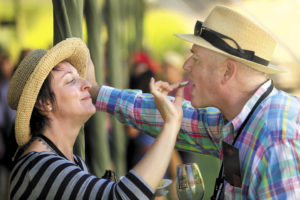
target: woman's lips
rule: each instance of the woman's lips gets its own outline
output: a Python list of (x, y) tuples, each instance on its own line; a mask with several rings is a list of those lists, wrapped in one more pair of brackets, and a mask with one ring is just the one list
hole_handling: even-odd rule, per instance
[(91, 98), (92, 97), (88, 96), (82, 99), (83, 100), (90, 100)]

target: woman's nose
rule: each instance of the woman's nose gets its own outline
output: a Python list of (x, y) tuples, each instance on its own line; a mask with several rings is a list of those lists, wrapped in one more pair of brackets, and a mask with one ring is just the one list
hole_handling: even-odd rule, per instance
[(81, 83), (82, 81), (82, 87), (81, 85), (82, 90), (89, 90), (91, 87), (91, 83), (87, 80), (82, 78)]

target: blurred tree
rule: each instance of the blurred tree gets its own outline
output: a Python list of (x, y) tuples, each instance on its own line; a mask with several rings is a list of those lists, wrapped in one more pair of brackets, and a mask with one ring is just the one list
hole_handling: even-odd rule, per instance
[(54, 45), (63, 40), (67, 38), (74, 37), (83, 38), (82, 30), (83, 10), (83, 0), (75, 0), (71, 1), (65, 0), (53, 0), (53, 12), (54, 22), (53, 20), (54, 28), (54, 39), (53, 43)]
[(135, 38), (134, 43), (133, 52), (140, 51), (142, 48), (143, 50), (143, 34), (144, 26), (143, 28), (144, 22), (145, 4), (144, 0), (136, 0), (134, 6), (134, 10), (135, 12), (133, 13), (135, 21)]
[[(88, 132), (85, 136), (86, 144), (86, 153), (87, 163), (89, 164), (90, 168), (95, 175), (100, 176), (104, 173), (105, 169), (110, 168), (109, 145), (108, 146), (107, 131), (105, 126), (106, 124), (106, 113), (100, 112), (96, 112), (94, 116), (90, 119), (88, 123), (91, 123), (86, 127), (89, 127)], [(100, 17), (100, 7), (97, 0), (85, 0), (84, 13), (86, 18), (87, 30), (88, 46), (90, 50), (91, 57), (95, 66), (95, 70), (97, 82), (101, 85), (104, 85), (104, 79), (103, 54), (101, 43), (101, 39), (100, 35), (102, 20)]]
[[(91, 57), (95, 65), (95, 71), (98, 77), (96, 77), (100, 84), (104, 83), (103, 73), (101, 68), (100, 33), (100, 29), (99, 8), (96, 0), (86, 0), (84, 6), (84, 0), (76, 0), (72, 1), (62, 0), (53, 0), (54, 34), (54, 44), (55, 44), (68, 37), (77, 37), (82, 38), (83, 7), (85, 10), (88, 35), (88, 41)], [(96, 123), (91, 123), (92, 128), (90, 130), (89, 134), (84, 135), (83, 127), (80, 132), (75, 147), (75, 151), (83, 158), (85, 158), (85, 137), (88, 144), (87, 147), (89, 148), (88, 163), (93, 172), (98, 176), (104, 173), (105, 169), (110, 167), (109, 151), (106, 137), (105, 122), (105, 115), (98, 112), (91, 122), (96, 121)]]
[[(117, 88), (123, 88), (123, 75), (124, 75), (122, 66), (122, 62), (121, 48), (122, 48), (120, 35), (124, 33), (120, 33), (120, 9), (119, 5), (121, 0), (105, 0), (106, 18), (105, 16), (108, 34), (107, 47), (107, 65), (109, 74), (108, 76), (110, 81), (110, 85)], [(126, 170), (125, 164), (126, 162), (126, 150), (125, 146), (126, 142), (126, 138), (124, 130), (124, 126), (113, 117), (112, 120), (112, 130), (113, 134), (112, 141), (111, 145), (112, 145), (113, 160), (115, 165), (117, 175), (120, 176), (125, 174)]]
[[(83, 0), (66, 1), (68, 0), (53, 0), (53, 18), (54, 18), (53, 22), (54, 30), (53, 28), (54, 34), (53, 45), (54, 45), (67, 38), (74, 37), (83, 38), (82, 30), (83, 8)], [(79, 134), (74, 147), (75, 153), (81, 156), (85, 161), (85, 151), (84, 132), (84, 128), (82, 127)]]

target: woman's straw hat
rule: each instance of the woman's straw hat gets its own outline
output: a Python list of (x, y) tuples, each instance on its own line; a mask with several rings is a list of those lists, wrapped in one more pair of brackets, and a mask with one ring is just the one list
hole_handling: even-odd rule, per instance
[(54, 67), (62, 61), (66, 61), (72, 64), (77, 70), (81, 77), (85, 77), (86, 73), (86, 69), (88, 62), (88, 50), (84, 42), (78, 38), (69, 38), (59, 43), (49, 50), (35, 50), (25, 57), (18, 67), (13, 76), (7, 94), (7, 101), (10, 107), (16, 110), (15, 130), (16, 140), (19, 146), (26, 144), (31, 139), (30, 128), (30, 120), (35, 103), (43, 82)]
[[(194, 32), (194, 34), (175, 34), (176, 36), (185, 40), (232, 58), (252, 68), (267, 74), (272, 74), (284, 72), (285, 69), (269, 64), (277, 42), (265, 31), (261, 27), (234, 10), (221, 6), (216, 6), (210, 13), (203, 23), (197, 22)], [(236, 43), (238, 44), (240, 48), (237, 47)]]

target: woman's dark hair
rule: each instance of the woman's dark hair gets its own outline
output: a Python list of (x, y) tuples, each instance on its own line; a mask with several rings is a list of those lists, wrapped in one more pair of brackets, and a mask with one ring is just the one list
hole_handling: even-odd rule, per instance
[(40, 90), (37, 98), (36, 103), (33, 109), (32, 115), (30, 121), (30, 129), (32, 137), (36, 136), (42, 133), (46, 125), (48, 125), (50, 119), (44, 114), (43, 113), (40, 108), (42, 108), (49, 100), (52, 105), (55, 101), (55, 96), (52, 90), (51, 85), (52, 76), (50, 72), (49, 74), (45, 80)]

